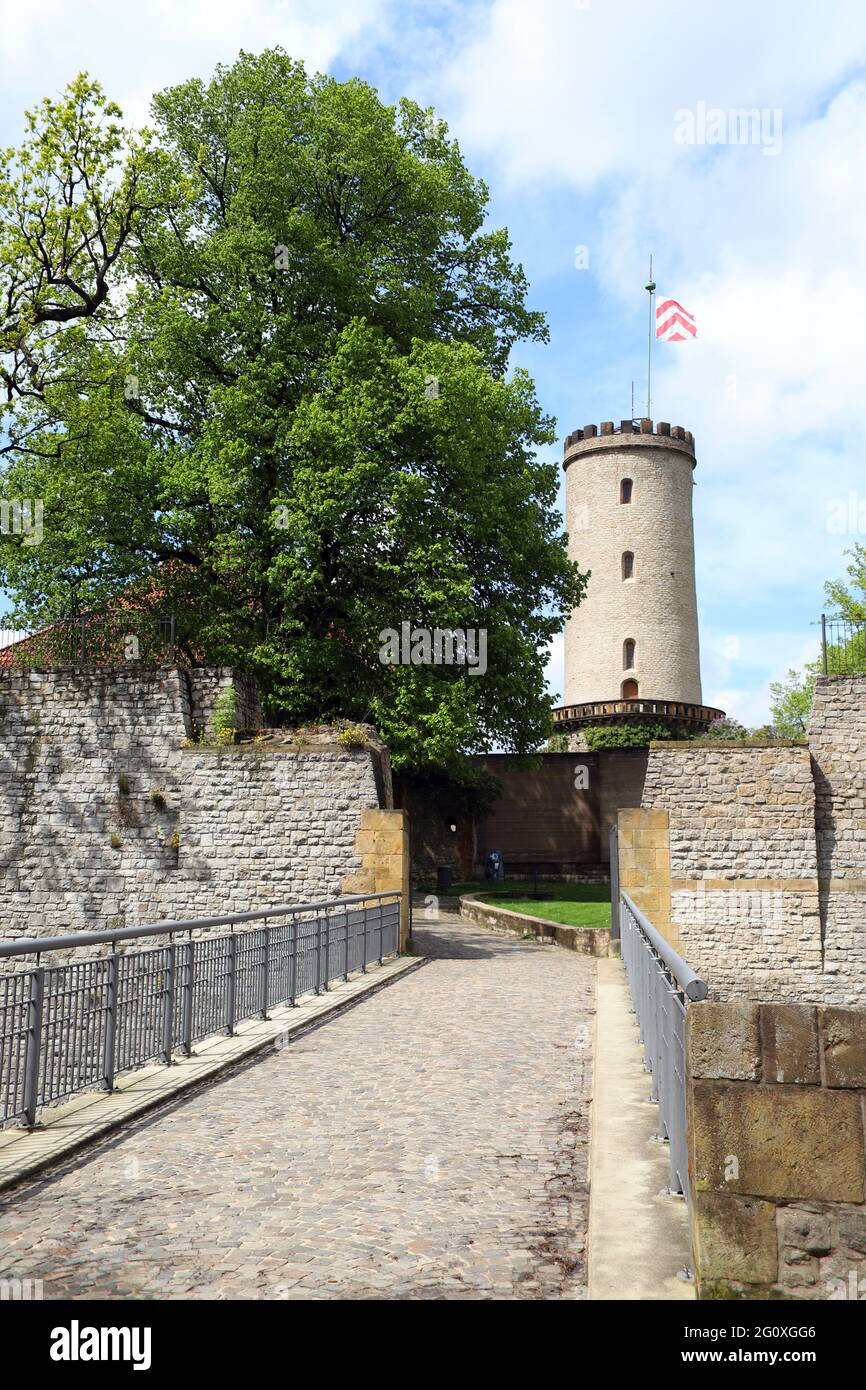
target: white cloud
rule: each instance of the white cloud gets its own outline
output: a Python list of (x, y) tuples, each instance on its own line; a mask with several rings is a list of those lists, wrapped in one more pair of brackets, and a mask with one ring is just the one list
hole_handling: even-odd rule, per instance
[(0, 82), (9, 140), (16, 138), (23, 108), (34, 104), (44, 95), (56, 93), (80, 70), (86, 70), (99, 79), (130, 120), (144, 122), (153, 92), (194, 76), (208, 77), (218, 62), (231, 63), (242, 49), (252, 52), (279, 45), (313, 70), (325, 70), (349, 44), (359, 47), (362, 39), (378, 32), (393, 0), (229, 0), (140, 0), (134, 5), (120, 5), (114, 0), (89, 0), (84, 7), (69, 4), (67, 0), (0, 0)]

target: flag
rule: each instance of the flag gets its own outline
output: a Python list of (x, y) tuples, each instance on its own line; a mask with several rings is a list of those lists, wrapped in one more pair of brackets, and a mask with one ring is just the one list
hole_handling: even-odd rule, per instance
[(696, 337), (696, 324), (693, 316), (674, 299), (660, 297), (656, 307), (656, 340), (667, 342), (686, 341)]

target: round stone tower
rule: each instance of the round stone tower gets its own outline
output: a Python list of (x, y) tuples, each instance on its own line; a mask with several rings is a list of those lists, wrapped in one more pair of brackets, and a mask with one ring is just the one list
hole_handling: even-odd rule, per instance
[(566, 515), (570, 557), (591, 573), (584, 600), (569, 618), (565, 632), (565, 706), (554, 713), (558, 727), (565, 728), (620, 719), (653, 719), (703, 727), (722, 713), (702, 706), (695, 576), (692, 496), (695, 455), (693, 435), (681, 427), (645, 420), (586, 426), (565, 439)]

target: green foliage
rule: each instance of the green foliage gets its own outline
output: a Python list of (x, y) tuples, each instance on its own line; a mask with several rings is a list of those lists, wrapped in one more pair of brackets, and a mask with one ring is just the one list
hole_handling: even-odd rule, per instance
[(117, 832), (112, 832), (109, 838), (109, 842), (112, 849), (119, 850), (122, 846), (122, 840), (120, 836)]
[(237, 695), (236, 688), (232, 685), (220, 691), (215, 699), (212, 714), (212, 728), (217, 743), (233, 743), (236, 732), (237, 710)]
[[(0, 167), (0, 303), (0, 361), (5, 362), (0, 411), (9, 495), (45, 498), (45, 538), (41, 546), (6, 545), (0, 557), (0, 580), (32, 625), (156, 576), (163, 609), (178, 613), (179, 645), (208, 664), (246, 665), (259, 679), (272, 720), (284, 723), (375, 722), (400, 766), (460, 771), (469, 752), (499, 744), (522, 754), (539, 747), (552, 729), (541, 654), (585, 591), (585, 577), (570, 560), (555, 507), (560, 471), (538, 453), (555, 440), (526, 371), (505, 375), (512, 346), (548, 336), (543, 317), (526, 306), (526, 276), (512, 260), (507, 232), (486, 227), (488, 196), (441, 125), (410, 100), (389, 107), (362, 81), (312, 77), (277, 49), (158, 94), (152, 135), (131, 137), (96, 85), (83, 77), (33, 115), (23, 150)], [(406, 621), (425, 627), (485, 629), (488, 639), (488, 672), (470, 677), (465, 667), (382, 665), (380, 633)], [(43, 204), (52, 230), (46, 249), (37, 234)], [(64, 231), (69, 196), (74, 204), (74, 233)]]
[[(866, 546), (856, 543), (851, 549), (843, 552), (851, 558), (851, 563), (845, 568), (851, 582), (850, 588), (843, 580), (829, 581), (824, 586), (826, 596), (831, 606), (832, 611), (830, 616), (858, 624), (866, 624)], [(852, 590), (859, 590), (859, 595)]]
[(726, 717), (722, 719), (713, 721), (705, 731), (694, 736), (699, 739), (737, 740), (744, 740), (757, 736), (754, 732), (731, 717)]
[(152, 804), (156, 810), (161, 811), (165, 810), (167, 803), (165, 795), (162, 789), (154, 787), (150, 789), (149, 795)]
[(584, 732), (589, 751), (595, 751), (599, 749), (637, 747), (645, 746), (653, 741), (671, 739), (674, 734), (669, 726), (655, 722), (644, 723), (624, 723), (607, 726), (588, 726)]
[(126, 773), (119, 773), (117, 779), (118, 794), (122, 798), (128, 797), (130, 793), (130, 779)]
[(820, 662), (806, 664), (802, 671), (790, 668), (784, 680), (770, 683), (771, 707), (774, 728), (780, 738), (802, 739), (806, 733), (806, 728), (813, 699), (815, 681), (820, 669)]
[(568, 735), (561, 733), (555, 733), (548, 738), (545, 751), (550, 752), (565, 752), (569, 751), (569, 744)]

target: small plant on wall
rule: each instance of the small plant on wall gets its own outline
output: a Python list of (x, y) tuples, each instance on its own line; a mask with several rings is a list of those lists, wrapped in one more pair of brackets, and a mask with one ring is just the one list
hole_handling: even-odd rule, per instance
[(151, 803), (157, 811), (164, 811), (167, 805), (166, 796), (161, 788), (155, 787), (150, 789), (149, 795)]
[(343, 730), (338, 736), (337, 742), (342, 746), (348, 748), (363, 748), (367, 747), (369, 741), (366, 733), (362, 728), (355, 726), (350, 726)]
[(112, 849), (119, 850), (122, 846), (122, 840), (120, 836), (117, 832), (112, 832), (110, 836), (109, 842)]
[(220, 691), (214, 702), (212, 721), (212, 726), (215, 739), (218, 744), (234, 743), (237, 727), (237, 694), (235, 689), (232, 685)]
[(139, 823), (134, 804), (130, 799), (130, 780), (127, 773), (123, 772), (117, 775), (117, 786), (118, 792), (116, 804), (116, 816), (122, 826), (133, 826)]

